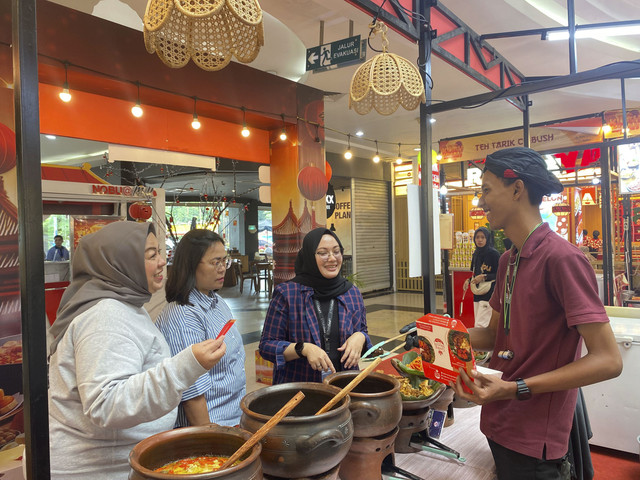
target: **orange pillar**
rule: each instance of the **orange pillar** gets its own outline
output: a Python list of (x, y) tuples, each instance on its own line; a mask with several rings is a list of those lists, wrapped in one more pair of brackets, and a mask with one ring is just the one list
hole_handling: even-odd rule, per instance
[(297, 98), (299, 110), (304, 115), (297, 125), (287, 128), (287, 140), (282, 142), (279, 138), (280, 130), (272, 131), (271, 148), (271, 198), (274, 250), (274, 280), (276, 284), (290, 280), (294, 275), (294, 262), (305, 235), (312, 229), (326, 226), (326, 199), (327, 181), (325, 170), (324, 130), (320, 126), (324, 106), (321, 92), (300, 85), (297, 90)]

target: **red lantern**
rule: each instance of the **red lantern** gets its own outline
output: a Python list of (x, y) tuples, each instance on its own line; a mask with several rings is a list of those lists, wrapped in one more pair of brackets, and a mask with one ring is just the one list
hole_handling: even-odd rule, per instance
[(304, 197), (311, 201), (321, 200), (326, 195), (328, 184), (327, 179), (323, 171), (316, 167), (308, 166), (301, 170), (298, 176), (298, 186), (299, 190)]
[(469, 214), (471, 218), (475, 220), (479, 220), (485, 217), (484, 209), (477, 207), (470, 209)]
[(327, 179), (327, 182), (330, 182), (332, 175), (332, 169), (331, 165), (327, 162), (325, 162), (325, 175)]
[(143, 222), (149, 219), (152, 215), (152, 206), (143, 202), (136, 202), (131, 204), (128, 211), (130, 216), (137, 221)]
[(4, 124), (0, 123), (0, 174), (5, 173), (14, 168), (16, 164), (16, 151), (15, 134), (9, 127)]

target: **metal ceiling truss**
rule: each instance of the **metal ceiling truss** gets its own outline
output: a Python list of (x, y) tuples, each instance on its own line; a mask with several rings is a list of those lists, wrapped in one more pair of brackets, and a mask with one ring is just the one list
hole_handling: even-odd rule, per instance
[(479, 106), (495, 100), (506, 99), (516, 96), (521, 96), (583, 84), (602, 80), (635, 77), (640, 77), (640, 59), (636, 61), (628, 61), (616, 63), (590, 70), (568, 75), (548, 78), (543, 80), (528, 82), (521, 85), (517, 85), (498, 91), (471, 96), (428, 106), (426, 108), (428, 114), (433, 114), (465, 107)]
[[(350, 3), (377, 18), (402, 35), (416, 42), (420, 41), (420, 32), (421, 24), (419, 15), (423, 8), (429, 6), (455, 25), (454, 29), (437, 36), (437, 21), (432, 23), (427, 28), (432, 29), (431, 42), (432, 53), (458, 69), (489, 89), (495, 91), (503, 89), (507, 86), (518, 84), (524, 80), (525, 76), (520, 72), (479, 35), (443, 5), (434, 0), (413, 0), (412, 7), (413, 15), (408, 15), (404, 8), (395, 0), (346, 0)], [(464, 50), (459, 55), (444, 48), (444, 43), (459, 36), (463, 36)], [(499, 65), (499, 84), (497, 84), (484, 73)], [(506, 99), (522, 110), (527, 106), (525, 100), (519, 97), (510, 97)], [(479, 71), (471, 66), (472, 51), (481, 64), (483, 71)], [(391, 7), (397, 16), (382, 8), (386, 3)]]
[[(401, 5), (399, 5), (398, 0), (346, 0), (350, 3), (375, 17), (402, 35), (407, 37), (412, 40), (417, 42), (420, 36), (418, 20), (411, 17)], [(389, 4), (392, 8), (396, 15), (394, 15), (381, 7), (386, 3)], [(413, 0), (412, 11), (417, 13), (416, 5), (420, 0)]]
[[(474, 31), (453, 13), (442, 4), (438, 3), (433, 7), (458, 27), (435, 37), (432, 41), (432, 49), (433, 53), (471, 77), (479, 83), (494, 91), (503, 89), (508, 85), (520, 84), (526, 77)], [(474, 51), (484, 70), (487, 71), (498, 65), (500, 69), (500, 81), (499, 85), (490, 80), (487, 76), (473, 68), (470, 64), (471, 58), (471, 48)], [(442, 47), (442, 43), (462, 35), (464, 39), (464, 56), (459, 58)], [(519, 97), (511, 97), (509, 101), (522, 110), (527, 106), (525, 100)], [(489, 54), (491, 58), (487, 61), (485, 53)]]

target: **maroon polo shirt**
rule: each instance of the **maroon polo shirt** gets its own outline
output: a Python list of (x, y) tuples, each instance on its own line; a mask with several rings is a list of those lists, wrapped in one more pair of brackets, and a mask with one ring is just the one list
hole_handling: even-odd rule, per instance
[[(582, 251), (554, 233), (545, 222), (531, 234), (523, 247), (518, 267), (511, 305), (510, 334), (506, 336), (503, 319), (504, 285), (510, 255), (508, 251), (500, 258), (496, 287), (490, 301), (490, 306), (501, 314), (497, 331), (496, 344), (489, 366), (503, 372), (502, 378), (507, 381), (530, 377), (559, 368), (580, 358), (582, 340), (575, 326), (582, 324), (609, 321), (599, 296), (594, 272)], [(577, 388), (553, 393), (537, 394), (527, 401), (514, 400), (496, 401), (482, 407), (481, 430), (488, 438), (505, 447), (528, 456), (541, 458), (546, 445), (546, 459), (562, 458), (567, 452), (569, 437), (577, 395)], [(503, 360), (497, 357), (498, 351), (507, 349), (514, 351), (513, 360)]]

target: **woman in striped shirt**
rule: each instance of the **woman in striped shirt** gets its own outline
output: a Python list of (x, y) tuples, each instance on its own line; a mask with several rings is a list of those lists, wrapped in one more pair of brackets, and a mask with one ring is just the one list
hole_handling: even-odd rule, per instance
[[(227, 255), (223, 239), (211, 230), (195, 229), (186, 233), (177, 246), (171, 270), (166, 284), (166, 298), (168, 303), (159, 316), (156, 324), (165, 337), (173, 354), (179, 352), (187, 346), (211, 338), (216, 338), (228, 320), (232, 318), (231, 310), (222, 298), (215, 292), (223, 286), (226, 270), (230, 265), (230, 259)], [(245, 355), (240, 332), (234, 324), (225, 337), (226, 354), (213, 368), (199, 378), (194, 385), (184, 392), (175, 427), (213, 423), (229, 426), (239, 425), (241, 413), (239, 404), (246, 391)]]

